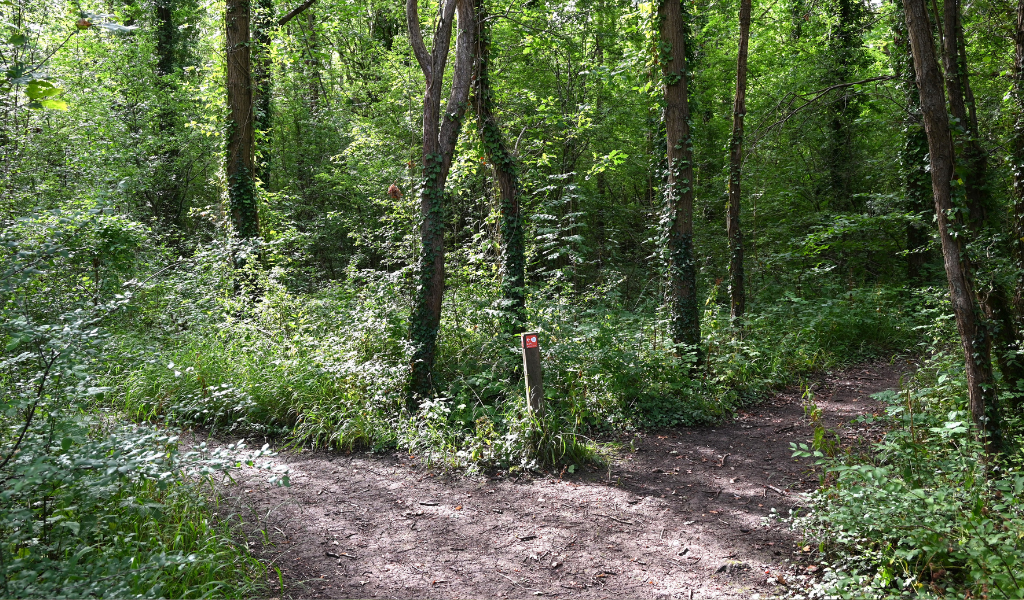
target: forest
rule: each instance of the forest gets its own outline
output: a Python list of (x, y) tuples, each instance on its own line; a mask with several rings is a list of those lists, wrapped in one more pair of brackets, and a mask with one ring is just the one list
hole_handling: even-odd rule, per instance
[(1024, 0), (371, 0), (0, 0), (0, 578), (3, 598), (254, 597), (1024, 598)]

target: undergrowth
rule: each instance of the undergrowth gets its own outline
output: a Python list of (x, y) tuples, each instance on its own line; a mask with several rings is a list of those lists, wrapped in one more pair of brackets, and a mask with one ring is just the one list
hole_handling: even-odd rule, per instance
[[(294, 443), (324, 448), (400, 448), (421, 456), (431, 464), (475, 468), (545, 468), (594, 458), (596, 436), (641, 428), (708, 424), (720, 421), (767, 390), (791, 383), (807, 373), (910, 348), (917, 337), (914, 304), (928, 301), (890, 288), (858, 289), (812, 299), (790, 295), (747, 317), (740, 328), (710, 297), (703, 315), (706, 355), (700, 365), (684, 352), (681, 359), (667, 334), (667, 317), (656, 298), (624, 301), (613, 284), (584, 294), (551, 288), (534, 290), (528, 310), (529, 320), (540, 336), (548, 411), (540, 418), (525, 410), (518, 336), (501, 335), (492, 285), (466, 284), (446, 294), (435, 376), (436, 395), (414, 415), (406, 411), (403, 400), (410, 353), (406, 338), (409, 299), (405, 272), (351, 271), (346, 280), (311, 294), (293, 295), (270, 274), (262, 281), (263, 296), (255, 304), (225, 294), (224, 278), (212, 278), (208, 287), (180, 284), (170, 276), (146, 290), (148, 323), (125, 322), (117, 339), (120, 360), (106, 375), (118, 408), (137, 420), (199, 427), (215, 431), (280, 436)], [(191, 277), (210, 268), (201, 256), (181, 271)]]
[[(1011, 446), (998, 458), (987, 456), (974, 435), (967, 406), (965, 370), (948, 311), (934, 313), (927, 359), (898, 393), (886, 392), (875, 396), (888, 404), (881, 420), (889, 432), (867, 453), (834, 453), (820, 445), (796, 449), (798, 455), (816, 457), (828, 484), (813, 495), (812, 511), (795, 522), (829, 557), (823, 580), (806, 589), (793, 591), (793, 597), (828, 598), (1024, 598), (1024, 475), (1021, 448)], [(1004, 425), (1005, 440), (1020, 440), (1020, 419), (1011, 418)]]
[(264, 567), (233, 541), (233, 530), (209, 516), (216, 497), (203, 487), (212, 476), (225, 473), (234, 464), (229, 456), (179, 451), (177, 439), (153, 427), (121, 426), (121, 415), (103, 411), (110, 390), (98, 384), (95, 374), (104, 370), (110, 339), (107, 326), (132, 304), (122, 284), (134, 267), (134, 254), (143, 239), (136, 224), (98, 209), (38, 215), (13, 223), (0, 238), (0, 394), (0, 587), (3, 597), (75, 598), (98, 597), (237, 597), (257, 593)]

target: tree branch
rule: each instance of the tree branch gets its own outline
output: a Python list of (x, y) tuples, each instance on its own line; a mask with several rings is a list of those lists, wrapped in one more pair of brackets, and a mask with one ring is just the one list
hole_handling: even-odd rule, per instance
[[(768, 134), (772, 130), (784, 124), (799, 112), (817, 101), (829, 92), (837, 89), (879, 81), (887, 81), (897, 78), (891, 75), (874, 77), (858, 81), (837, 84), (811, 93), (815, 95), (801, 105), (787, 113), (784, 117), (773, 123), (763, 130), (763, 132), (754, 139), (751, 144), (751, 149)], [(803, 98), (810, 94), (798, 94), (794, 93), (789, 104), (797, 98)]]
[(420, 26), (418, 11), (418, 0), (406, 0), (406, 14), (410, 40), (416, 58), (426, 78), (428, 86), (431, 80), (432, 64), (424, 43)]
[(26, 420), (18, 438), (10, 452), (0, 465), (0, 471), (2, 471), (16, 454), (31, 424), (38, 405), (42, 398), (45, 387), (46, 380), (54, 363), (59, 355), (59, 352), (53, 352), (40, 379), (37, 397), (29, 409), (26, 415)]
[(300, 14), (317, 1), (315, 0), (305, 0), (304, 2), (279, 19), (277, 23), (278, 26), (283, 26), (295, 17)]
[(432, 50), (432, 55), (433, 71), (440, 69), (443, 73), (444, 68), (447, 63), (449, 50), (451, 45), (451, 32), (455, 16), (456, 8), (460, 0), (445, 0), (441, 18), (438, 23), (434, 36), (434, 44)]
[(476, 27), (474, 10), (472, 0), (448, 0), (453, 4), (457, 4), (459, 28), (456, 44), (456, 54), (451, 91), (440, 129), (440, 150), (446, 156), (451, 156), (454, 152), (461, 125), (461, 120), (465, 112), (474, 65), (473, 47)]

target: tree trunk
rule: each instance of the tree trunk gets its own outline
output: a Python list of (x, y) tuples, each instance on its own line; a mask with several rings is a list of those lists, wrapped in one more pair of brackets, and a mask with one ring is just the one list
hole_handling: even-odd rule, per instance
[[(913, 56), (922, 113), (928, 139), (932, 188), (945, 268), (949, 284), (951, 302), (965, 355), (970, 412), (979, 435), (985, 435), (992, 421), (987, 413), (994, 397), (991, 364), (985, 328), (979, 321), (980, 311), (976, 305), (968, 264), (962, 260), (962, 250), (956, 237), (951, 233), (949, 218), (952, 213), (951, 181), (954, 176), (954, 151), (944, 99), (942, 81), (934, 51), (925, 0), (904, 0), (907, 25)], [(954, 226), (961, 225), (955, 219)]]
[(228, 0), (226, 10), (227, 91), (229, 115), (227, 121), (227, 161), (226, 168), (231, 218), (237, 236), (243, 239), (257, 238), (259, 234), (258, 212), (254, 181), (254, 131), (250, 53), (250, 6), (248, 0)]
[[(1013, 178), (1013, 205), (1014, 257), (1018, 268), (1024, 274), (1024, 0), (1018, 0), (1015, 36), (1015, 57), (1013, 75), (1013, 86), (1011, 90), (1012, 105), (1016, 113), (1016, 119), (1010, 142), (1010, 155), (1009, 160)], [(1015, 294), (1009, 311), (1016, 316), (1015, 323), (1024, 310), (1024, 276), (1018, 275)], [(1016, 415), (1024, 406), (1024, 396), (1019, 389), (1011, 389), (1016, 394), (1009, 409)], [(1011, 359), (1018, 371), (1024, 371), (1019, 354)], [(1020, 381), (1024, 381), (1024, 373), (1018, 373), (1019, 377), (1016, 387), (1020, 388)], [(1019, 352), (1019, 345), (1012, 348)], [(1015, 345), (1020, 343), (1015, 339)]]
[(903, 126), (903, 147), (899, 153), (900, 173), (907, 209), (919, 219), (907, 224), (906, 238), (907, 256), (907, 278), (911, 286), (923, 285), (922, 269), (928, 258), (928, 247), (930, 239), (927, 223), (931, 213), (928, 164), (928, 141), (922, 121), (919, 96), (916, 88), (912, 54), (908, 39), (904, 15), (903, 0), (896, 0), (897, 15), (894, 16), (893, 29), (894, 38), (893, 67), (899, 86), (903, 89), (906, 114)]
[[(1013, 180), (1014, 231), (1017, 268), (1024, 273), (1024, 0), (1019, 0), (1017, 7), (1017, 19), (1015, 35), (1015, 58), (1013, 75), (1014, 79), (1011, 94), (1016, 115), (1016, 120), (1010, 144), (1010, 163)], [(1024, 311), (1024, 276), (1018, 277), (1015, 301), (1018, 314)]]
[(687, 25), (680, 0), (666, 0), (659, 6), (662, 74), (665, 103), (664, 115), (667, 145), (667, 179), (665, 187), (665, 198), (669, 212), (668, 246), (671, 296), (671, 327), (674, 344), (690, 347), (682, 352), (696, 350), (699, 357), (700, 327), (696, 294), (696, 268), (693, 250), (693, 211), (694, 193), (693, 186), (692, 143), (688, 102), (687, 41)]
[(155, 188), (151, 197), (152, 212), (158, 228), (171, 235), (173, 241), (180, 242), (182, 220), (183, 196), (176, 170), (176, 164), (179, 154), (178, 140), (175, 135), (180, 120), (174, 106), (175, 90), (174, 76), (178, 70), (178, 45), (180, 37), (174, 21), (174, 0), (159, 0), (154, 6), (156, 19), (155, 36), (157, 88), (160, 92), (158, 100), (161, 106), (157, 114), (157, 124), (163, 144), (153, 175)]
[[(418, 286), (414, 299), (410, 325), (413, 350), (409, 401), (409, 410), (417, 410), (420, 399), (430, 396), (433, 385), (432, 377), (444, 286), (444, 187), (453, 159), (455, 148), (466, 106), (473, 69), (473, 41), (475, 29), (472, 0), (445, 0), (433, 40), (432, 51), (428, 54), (422, 38), (416, 0), (407, 0), (406, 11), (411, 44), (426, 81), (423, 109), (422, 184), (420, 196), (421, 220), (420, 228), (421, 250), (417, 268)], [(459, 28), (456, 45), (456, 59), (451, 89), (443, 120), (440, 105), (444, 73), (451, 41), (451, 29), (457, 9)]]
[(790, 40), (797, 41), (803, 36), (803, 24), (808, 13), (805, 0), (792, 0), (789, 10), (792, 21), (790, 33)]
[(750, 24), (751, 0), (741, 0), (739, 12), (740, 36), (737, 64), (736, 92), (733, 111), (733, 126), (730, 150), (729, 201), (727, 225), (730, 253), (730, 292), (731, 314), (734, 319), (742, 318), (745, 310), (745, 302), (743, 240), (740, 224), (741, 188), (747, 66), (747, 55)]
[(259, 159), (255, 166), (255, 175), (262, 183), (264, 189), (270, 189), (270, 174), (269, 138), (272, 121), (272, 98), (273, 88), (270, 33), (274, 23), (274, 7), (273, 0), (258, 0), (254, 24), (253, 47), (255, 54), (253, 62), (254, 112), (254, 130), (255, 138), (261, 148)]
[(982, 228), (987, 222), (992, 203), (990, 191), (986, 181), (988, 177), (987, 154), (978, 139), (978, 125), (973, 96), (968, 77), (959, 0), (945, 0), (943, 8), (944, 14), (942, 44), (946, 87), (950, 112), (959, 123), (954, 140), (957, 156), (957, 171), (964, 184), (964, 193), (969, 214), (968, 222), (975, 231)]
[[(988, 154), (980, 143), (976, 109), (968, 74), (966, 53), (959, 0), (946, 0), (944, 6), (943, 58), (950, 111), (959, 124), (954, 140), (957, 159), (956, 175), (963, 180), (963, 192), (968, 212), (968, 224), (978, 240), (989, 236), (984, 231), (990, 218), (994, 213), (991, 189), (988, 183)], [(988, 322), (983, 325), (988, 334), (985, 339), (994, 353), (1006, 386), (1013, 390), (1024, 377), (1024, 366), (1016, 359), (1018, 331), (1015, 315), (1011, 311), (1010, 294), (1001, 281), (990, 279), (979, 284), (980, 297)], [(988, 425), (992, 431), (997, 431), (997, 424), (993, 422)], [(995, 417), (994, 407), (988, 411)]]
[(501, 296), (502, 330), (507, 334), (521, 333), (526, 326), (525, 303), (525, 250), (518, 175), (518, 163), (511, 153), (493, 112), (493, 94), (490, 82), (489, 60), (490, 56), (490, 23), (487, 19), (487, 9), (483, 0), (475, 0), (476, 28), (475, 55), (477, 60), (472, 103), (476, 113), (479, 135), (489, 162), (492, 166), (500, 191), (500, 232), (502, 245)]
[[(825, 193), (833, 210), (844, 211), (856, 211), (861, 207), (853, 194), (855, 147), (854, 123), (858, 113), (857, 104), (859, 94), (851, 87), (843, 87), (834, 101), (827, 105), (827, 137), (824, 150), (824, 160), (826, 168)], [(860, 32), (863, 10), (859, 0), (838, 0), (838, 27), (829, 37), (827, 52), (829, 65), (826, 83), (830, 85), (843, 84), (851, 81), (857, 65), (861, 44)]]
[(175, 49), (178, 36), (178, 31), (173, 21), (173, 0), (160, 0), (155, 4), (156, 22), (156, 41), (157, 69), (158, 75), (162, 77), (171, 74), (175, 69)]

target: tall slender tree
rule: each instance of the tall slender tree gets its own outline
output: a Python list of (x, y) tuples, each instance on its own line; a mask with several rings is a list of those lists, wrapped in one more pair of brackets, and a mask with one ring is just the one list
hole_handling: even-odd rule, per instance
[(687, 56), (688, 24), (681, 0), (662, 0), (658, 13), (664, 100), (664, 117), (667, 145), (667, 173), (664, 194), (668, 212), (668, 246), (671, 302), (671, 330), (675, 344), (698, 348), (700, 340), (700, 329), (696, 293), (696, 268), (693, 245), (693, 210), (694, 198), (692, 144), (689, 106)]
[(1011, 91), (1016, 117), (1010, 145), (1010, 164), (1013, 178), (1014, 236), (1017, 267), (1020, 272), (1018, 276), (1015, 303), (1018, 308), (1018, 313), (1024, 312), (1024, 0), (1018, 0), (1015, 34), (1015, 56), (1013, 74), (1013, 85)]
[(732, 317), (739, 320), (745, 312), (745, 303), (743, 239), (740, 222), (742, 165), (743, 157), (744, 118), (746, 110), (745, 101), (747, 73), (747, 59), (750, 24), (751, 0), (741, 0), (739, 14), (740, 36), (737, 63), (736, 91), (733, 110), (733, 126), (730, 146), (729, 199), (727, 229), (730, 253), (730, 300)]
[(154, 178), (154, 187), (151, 192), (146, 194), (157, 227), (172, 240), (180, 241), (181, 229), (185, 195), (181, 185), (180, 173), (176, 173), (176, 164), (180, 153), (179, 140), (175, 137), (181, 122), (175, 104), (176, 78), (181, 69), (179, 47), (183, 38), (175, 21), (176, 0), (158, 0), (154, 5), (155, 25), (154, 29), (155, 43), (157, 88), (160, 92), (156, 99), (160, 107), (157, 114), (157, 127), (161, 134), (160, 143), (162, 148), (156, 155)]
[(912, 285), (920, 285), (923, 280), (922, 269), (926, 261), (930, 237), (925, 217), (931, 212), (930, 185), (927, 159), (928, 142), (921, 116), (919, 95), (916, 88), (913, 61), (904, 14), (903, 0), (895, 0), (897, 12), (892, 22), (894, 49), (891, 54), (892, 64), (898, 87), (902, 89), (904, 97), (905, 113), (903, 124), (903, 145), (899, 154), (900, 176), (907, 209), (916, 217), (907, 224), (906, 238), (907, 256), (907, 278)]
[[(270, 166), (269, 145), (265, 137), (269, 135), (272, 122), (272, 101), (273, 89), (271, 49), (271, 34), (274, 24), (274, 0), (257, 0), (256, 11), (253, 20), (253, 72), (254, 130), (257, 146), (261, 151), (258, 161), (255, 165), (255, 175), (262, 183), (265, 189), (270, 186)], [(263, 150), (260, 145), (266, 146), (268, 150)]]
[[(848, 211), (858, 209), (854, 194), (854, 167), (856, 142), (855, 123), (859, 110), (860, 95), (852, 86), (843, 87), (826, 106), (827, 134), (823, 152), (826, 173), (824, 194), (834, 210)], [(864, 18), (864, 4), (859, 0), (836, 0), (836, 22), (828, 37), (826, 45), (828, 66), (825, 83), (829, 85), (845, 84), (852, 81), (857, 69), (864, 61), (863, 45), (861, 31)]]
[[(411, 44), (426, 81), (423, 108), (422, 171), (420, 198), (420, 255), (417, 267), (418, 285), (414, 298), (410, 325), (413, 350), (409, 400), (410, 411), (418, 408), (419, 399), (430, 396), (432, 389), (432, 377), (445, 281), (444, 212), (444, 188), (450, 169), (467, 102), (473, 69), (474, 8), (471, 0), (445, 0), (438, 19), (431, 50), (427, 50), (422, 36), (416, 0), (406, 0), (406, 14)], [(445, 68), (447, 64), (456, 10), (458, 14), (458, 30), (453, 78), (449, 97), (443, 115), (440, 108)]]
[(252, 76), (251, 72), (250, 5), (249, 0), (228, 0), (226, 6), (227, 97), (228, 103), (226, 169), (231, 219), (236, 235), (243, 239), (253, 239), (259, 236), (259, 225), (257, 199), (254, 181), (254, 130)]
[(950, 112), (957, 123), (954, 141), (957, 154), (957, 171), (964, 183), (964, 193), (969, 214), (968, 222), (975, 230), (985, 226), (992, 208), (990, 189), (986, 181), (988, 177), (987, 153), (981, 145), (974, 99), (967, 71), (966, 50), (963, 38), (961, 13), (959, 0), (945, 0), (943, 7), (943, 21), (942, 50), (946, 89)]
[(952, 196), (952, 181), (954, 177), (954, 151), (944, 97), (942, 77), (934, 52), (931, 28), (924, 0), (903, 0), (909, 38), (913, 56), (922, 113), (929, 146), (930, 169), (935, 210), (952, 305), (965, 357), (970, 412), (978, 433), (986, 433), (992, 420), (986, 410), (991, 408), (994, 395), (991, 361), (984, 325), (980, 321), (980, 307), (976, 304), (969, 264), (964, 259), (960, 238), (952, 230), (963, 226), (953, 209)]
[(526, 325), (525, 304), (525, 249), (518, 174), (518, 162), (509, 149), (505, 138), (494, 114), (493, 95), (490, 78), (490, 59), (491, 27), (485, 0), (475, 0), (476, 28), (475, 48), (476, 68), (472, 91), (472, 104), (476, 113), (478, 130), (488, 161), (491, 165), (500, 190), (500, 233), (502, 246), (501, 281), (501, 296), (502, 328), (505, 333), (521, 332)]
[[(260, 159), (255, 164), (255, 174), (266, 190), (271, 184), (271, 159), (268, 138), (273, 122), (273, 95), (274, 89), (271, 34), (275, 26), (282, 27), (313, 5), (317, 0), (307, 0), (294, 8), (279, 19), (275, 20), (275, 8), (273, 0), (258, 0), (256, 13), (253, 18), (254, 32), (253, 30), (252, 59), (254, 136)], [(266, 148), (260, 147), (261, 142)]]
[[(1015, 414), (1024, 408), (1024, 394), (1020, 389), (1024, 380), (1024, 367), (1021, 363), (1019, 341), (1021, 316), (1024, 312), (1024, 0), (1018, 0), (1014, 37), (1015, 43), (1015, 55), (1013, 69), (1013, 82), (1010, 94), (1015, 115), (1015, 121), (1011, 135), (1009, 162), (1012, 174), (1013, 238), (1013, 256), (1017, 267), (1016, 287), (1012, 299), (1007, 299), (1007, 313), (1013, 313), (1014, 338), (1008, 347), (997, 349), (1001, 370), (1010, 374), (1006, 379), (1016, 378), (1011, 401), (1007, 409)], [(1003, 331), (1004, 336), (1011, 332)], [(1003, 327), (1009, 329), (1004, 322)]]
[[(966, 45), (964, 39), (961, 10), (959, 0), (944, 0), (942, 45), (946, 88), (949, 107), (956, 124), (953, 138), (957, 179), (963, 180), (962, 193), (972, 236), (981, 239), (989, 237), (986, 232), (995, 213), (988, 172), (988, 154), (981, 143), (976, 107), (968, 73)], [(977, 288), (987, 320), (980, 325), (980, 331), (986, 335), (978, 340), (987, 343), (1002, 375), (1004, 386), (1015, 390), (1019, 381), (1024, 381), (1024, 363), (1017, 356), (1019, 349), (1017, 320), (1011, 308), (1011, 293), (1005, 282), (993, 276), (980, 279)], [(996, 406), (989, 406), (994, 419), (999, 414)], [(993, 432), (998, 432), (998, 426), (994, 421), (989, 425)]]

